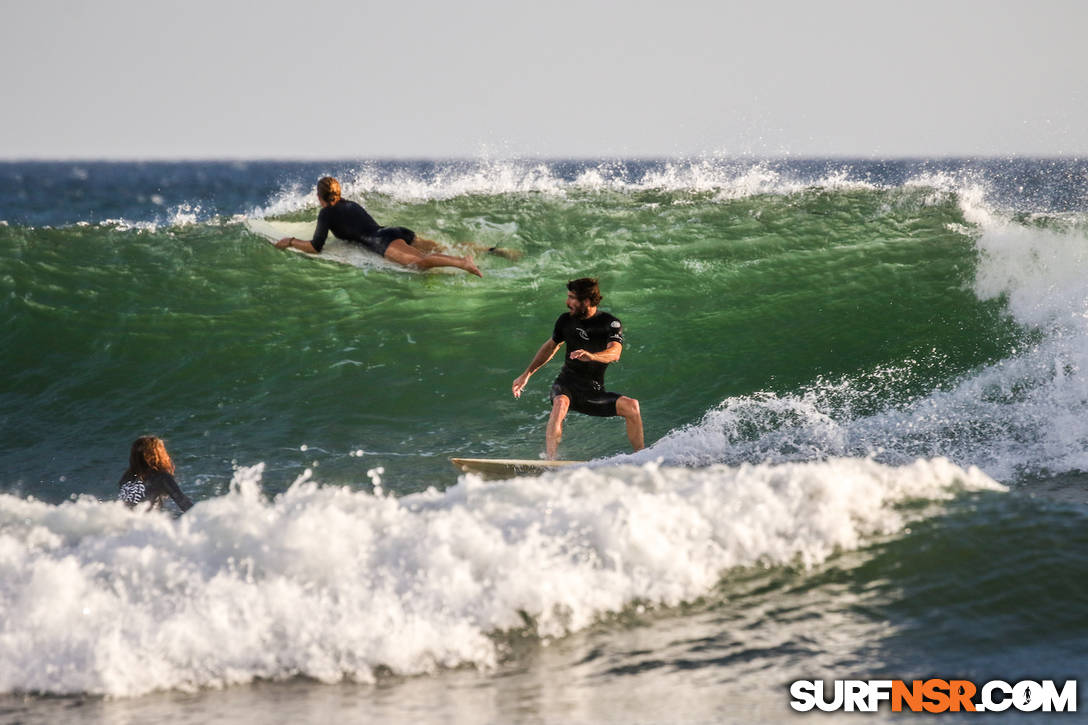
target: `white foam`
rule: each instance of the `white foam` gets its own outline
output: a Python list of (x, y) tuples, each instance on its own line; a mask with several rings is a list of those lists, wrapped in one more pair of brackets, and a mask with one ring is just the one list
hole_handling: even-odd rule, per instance
[[(875, 456), (885, 462), (900, 463), (919, 457), (946, 456), (962, 465), (980, 465), (990, 476), (1010, 481), (1024, 475), (1047, 475), (1088, 470), (1088, 224), (1083, 217), (1067, 216), (1058, 224), (1036, 225), (1019, 221), (987, 202), (987, 188), (973, 179), (950, 175), (925, 175), (909, 183), (933, 191), (935, 204), (944, 193), (958, 202), (980, 256), (973, 287), (979, 300), (1004, 299), (1008, 313), (1033, 336), (1006, 359), (977, 369), (924, 396), (872, 414), (854, 413), (893, 398), (888, 392), (907, 387), (917, 362), (911, 361), (842, 380), (820, 380), (789, 396), (760, 393), (728, 399), (709, 411), (700, 422), (671, 433), (633, 461), (657, 457), (683, 465), (746, 461), (803, 461), (835, 456)], [(932, 359), (921, 367), (936, 369)]]
[(838, 550), (856, 549), (870, 535), (897, 532), (906, 524), (898, 503), (911, 499), (944, 500), (961, 490), (1000, 490), (1000, 486), (976, 470), (962, 470), (941, 459), (892, 468), (863, 459), (820, 463), (684, 469), (652, 465), (573, 469), (538, 478), (488, 484), (470, 476), (445, 492), (430, 491), (400, 499), (314, 485), (308, 474), (270, 502), (260, 495), (261, 466), (238, 471), (230, 495), (201, 502), (176, 521), (85, 498), (57, 506), (0, 495), (0, 692), (99, 693), (125, 697), (159, 689), (210, 687), (300, 674), (326, 681), (371, 680), (378, 665), (409, 675), (465, 664), (489, 669), (503, 656), (494, 632), (525, 627), (527, 616), (538, 636), (552, 637), (587, 626), (602, 614), (641, 602), (675, 604), (704, 595), (733, 567), (794, 562), (817, 564)]
[(982, 300), (1005, 295), (1011, 313), (1022, 324), (1034, 327), (1057, 328), (1075, 335), (1085, 335), (1084, 321), (1088, 316), (1088, 228), (1055, 229), (1029, 227), (992, 215), (982, 223), (982, 232), (977, 241), (981, 259), (975, 282), (975, 291)]

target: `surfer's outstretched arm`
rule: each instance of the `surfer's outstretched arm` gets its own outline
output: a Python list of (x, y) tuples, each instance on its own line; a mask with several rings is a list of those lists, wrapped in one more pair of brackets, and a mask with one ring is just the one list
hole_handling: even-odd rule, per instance
[(515, 398), (519, 398), (529, 379), (533, 373), (549, 361), (554, 355), (562, 343), (557, 343), (549, 337), (544, 344), (538, 350), (527, 369), (519, 376), (514, 381), (512, 385), (512, 391)]
[(608, 345), (605, 350), (598, 353), (592, 353), (587, 350), (581, 349), (572, 351), (570, 355), (571, 359), (591, 361), (608, 364), (618, 361), (620, 359), (622, 351), (622, 344), (616, 341), (612, 341)]
[(178, 507), (183, 513), (193, 506), (193, 503), (181, 490), (173, 476), (164, 472), (159, 472), (151, 476), (149, 482), (149, 489), (158, 490), (153, 487), (160, 487), (165, 493), (171, 497)]
[(285, 249), (291, 247), (310, 254), (319, 254), (320, 250), (316, 248), (311, 241), (303, 240), (292, 237), (286, 237), (275, 243), (275, 246), (280, 249)]

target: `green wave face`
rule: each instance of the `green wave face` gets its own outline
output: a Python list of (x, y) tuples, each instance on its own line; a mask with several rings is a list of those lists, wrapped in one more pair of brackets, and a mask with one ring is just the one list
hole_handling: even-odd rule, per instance
[[(623, 359), (609, 370), (608, 386), (641, 400), (649, 441), (697, 421), (722, 401), (758, 393), (793, 394), (824, 381), (851, 380), (850, 416), (903, 403), (1009, 351), (1020, 335), (998, 300), (980, 301), (971, 288), (979, 255), (954, 194), (927, 188), (814, 188), (728, 199), (702, 190), (569, 190), (564, 193), (471, 194), (445, 200), (404, 201), (380, 194), (367, 199), (372, 212), (454, 245), (471, 242), (515, 248), (525, 255), (516, 263), (486, 255), (483, 281), (456, 274), (392, 274), (283, 254), (229, 221), (141, 229), (114, 224), (55, 229), (0, 229), (5, 326), (3, 356), (9, 375), (2, 391), (6, 410), (25, 412), (6, 437), (7, 482), (33, 488), (61, 475), (102, 479), (90, 490), (105, 496), (127, 440), (147, 430), (164, 434), (212, 486), (221, 485), (224, 463), (266, 461), (288, 481), (315, 459), (333, 479), (358, 484), (360, 464), (382, 465), (406, 491), (450, 477), (445, 458), (453, 454), (534, 458), (541, 450), (547, 391), (560, 363), (541, 369), (520, 402), (508, 390), (564, 310), (567, 279), (597, 275), (605, 297), (602, 307), (624, 320), (626, 340)], [(622, 424), (571, 417), (562, 455), (599, 458), (625, 450)], [(302, 209), (288, 217), (312, 220), (317, 211)]]

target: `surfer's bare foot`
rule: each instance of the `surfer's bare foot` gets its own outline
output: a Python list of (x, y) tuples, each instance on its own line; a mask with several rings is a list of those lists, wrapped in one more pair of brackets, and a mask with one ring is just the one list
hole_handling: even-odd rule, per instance
[(504, 258), (511, 261), (517, 261), (522, 257), (522, 253), (517, 250), (509, 249), (498, 247), (491, 247), (486, 251), (490, 254)]
[(474, 262), (474, 257), (470, 254), (464, 257), (464, 265), (462, 268), (466, 271), (479, 277), (483, 277), (482, 273)]

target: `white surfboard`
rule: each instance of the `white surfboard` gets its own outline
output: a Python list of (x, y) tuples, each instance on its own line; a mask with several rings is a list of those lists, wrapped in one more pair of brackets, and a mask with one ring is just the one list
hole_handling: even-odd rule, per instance
[(564, 467), (586, 463), (586, 461), (569, 460), (517, 459), (450, 458), (451, 462), (459, 471), (478, 474), (488, 478), (498, 478), (522, 475), (533, 475)]
[[(341, 240), (330, 233), (326, 243), (319, 255), (310, 255), (297, 249), (290, 248), (294, 251), (314, 258), (323, 259), (362, 268), (369, 268), (410, 272), (415, 270), (387, 260), (368, 250), (361, 245)], [(317, 222), (295, 222), (260, 219), (246, 219), (244, 223), (248, 230), (273, 244), (286, 236), (306, 240), (312, 239)]]
[[(292, 251), (312, 257), (329, 260), (362, 268), (372, 268), (405, 272), (415, 272), (419, 270), (389, 261), (375, 254), (359, 244), (340, 240), (330, 233), (321, 253), (317, 255), (311, 255), (292, 247)], [(274, 244), (284, 237), (293, 237), (304, 240), (312, 240), (317, 222), (296, 222), (260, 219), (246, 219), (243, 224), (251, 232)], [(460, 255), (474, 248), (478, 264), (480, 256), (488, 253), (510, 261), (516, 261), (522, 257), (522, 251), (506, 248), (492, 247), (483, 251), (480, 245), (469, 245), (469, 250), (460, 250), (455, 246), (452, 251), (439, 251), (446, 254)], [(436, 267), (426, 270), (429, 274), (456, 273), (461, 271), (453, 267)]]

